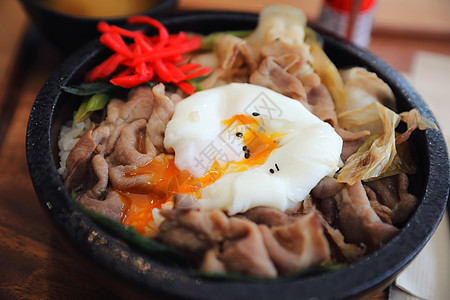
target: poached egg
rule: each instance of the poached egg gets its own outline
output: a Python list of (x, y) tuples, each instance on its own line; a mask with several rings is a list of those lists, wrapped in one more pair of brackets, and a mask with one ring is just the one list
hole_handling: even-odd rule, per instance
[(196, 93), (176, 104), (174, 114), (166, 129), (164, 143), (166, 149), (174, 149), (174, 164), (178, 169), (189, 173), (198, 188), (190, 189), (202, 209), (221, 209), (231, 215), (244, 212), (256, 206), (267, 206), (285, 210), (295, 208), (324, 176), (331, 176), (338, 170), (343, 142), (341, 138), (329, 124), (322, 121), (310, 112), (299, 102), (264, 87), (243, 83), (234, 83)]

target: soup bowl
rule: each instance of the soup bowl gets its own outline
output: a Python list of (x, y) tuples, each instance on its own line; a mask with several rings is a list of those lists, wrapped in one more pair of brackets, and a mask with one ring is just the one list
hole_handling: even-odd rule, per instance
[[(60, 235), (73, 248), (92, 265), (95, 270), (114, 276), (115, 280), (125, 285), (125, 291), (138, 290), (147, 294), (193, 299), (247, 299), (251, 298), (268, 299), (294, 298), (299, 299), (336, 299), (361, 296), (380, 291), (389, 285), (420, 251), (431, 237), (439, 223), (445, 210), (448, 197), (449, 162), (444, 138), (438, 130), (415, 131), (410, 139), (412, 155), (418, 167), (418, 172), (410, 177), (411, 192), (419, 198), (420, 204), (393, 239), (376, 251), (341, 269), (323, 273), (314, 273), (300, 277), (245, 281), (229, 279), (199, 277), (179, 268), (171, 266), (126, 244), (88, 217), (75, 203), (57, 171), (58, 156), (57, 141), (61, 125), (72, 117), (79, 103), (61, 90), (60, 86), (77, 84), (82, 81), (85, 72), (101, 61), (107, 51), (99, 42), (93, 41), (71, 56), (48, 80), (39, 93), (31, 110), (27, 131), (26, 150), (30, 175), (38, 198)], [(432, 113), (422, 98), (400, 74), (370, 52), (322, 32), (325, 51), (337, 67), (362, 66), (375, 73), (390, 86), (397, 100), (398, 112), (415, 108), (426, 117), (436, 122)], [(182, 31), (205, 33), (225, 30), (252, 29), (257, 25), (257, 15), (246, 13), (209, 11), (179, 14), (162, 19), (162, 23), (172, 32)]]
[[(85, 15), (69, 13), (70, 9), (64, 10), (52, 6), (48, 0), (20, 0), (23, 7), (32, 22), (46, 39), (53, 44), (59, 49), (67, 53), (71, 53), (78, 49), (96, 37), (98, 37), (98, 33), (96, 28), (97, 24), (100, 20), (106, 20), (109, 24), (122, 25), (126, 24), (126, 20), (130, 13), (121, 15), (118, 13), (113, 16), (95, 16), (95, 8), (89, 9), (90, 13)], [(140, 11), (134, 11), (133, 14), (141, 14), (155, 18), (159, 18), (168, 13), (172, 12), (175, 8), (178, 0), (146, 0), (139, 2), (144, 4), (148, 2), (149, 6), (145, 5)], [(114, 1), (110, 1), (110, 5), (114, 5)], [(95, 3), (95, 1), (90, 2)]]

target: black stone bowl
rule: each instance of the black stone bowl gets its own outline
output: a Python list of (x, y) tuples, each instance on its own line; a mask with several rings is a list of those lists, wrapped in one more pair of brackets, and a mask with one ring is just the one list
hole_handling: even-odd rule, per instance
[[(26, 147), (30, 175), (37, 195), (57, 230), (97, 270), (106, 271), (109, 277), (113, 274), (119, 278), (119, 282), (129, 284), (128, 292), (135, 291), (136, 287), (146, 295), (160, 295), (193, 299), (281, 299), (285, 298), (308, 299), (336, 299), (360, 296), (379, 291), (389, 285), (395, 278), (411, 261), (425, 245), (437, 227), (445, 210), (449, 189), (449, 162), (445, 142), (441, 133), (437, 130), (415, 131), (410, 140), (413, 156), (418, 166), (418, 173), (410, 178), (411, 191), (420, 198), (420, 205), (393, 239), (377, 251), (340, 270), (293, 279), (282, 278), (268, 281), (245, 282), (232, 280), (199, 278), (188, 274), (183, 270), (172, 267), (132, 249), (106, 232), (84, 214), (72, 200), (57, 172), (57, 139), (61, 124), (72, 117), (72, 113), (79, 103), (60, 90), (60, 86), (80, 83), (86, 71), (99, 62), (106, 52), (99, 43), (93, 42), (72, 56), (49, 78), (38, 95), (32, 108), (28, 125)], [(400, 74), (374, 55), (347, 42), (324, 35), (324, 49), (338, 67), (363, 66), (376, 73), (391, 87), (397, 99), (399, 112), (416, 108), (426, 117), (437, 122), (425, 102)], [(258, 17), (252, 14), (224, 12), (195, 12), (164, 18), (163, 23), (173, 32), (180, 30), (205, 33), (221, 30), (250, 29), (255, 27)]]
[[(127, 16), (104, 18), (84, 17), (62, 13), (51, 9), (42, 4), (42, 0), (20, 0), (21, 3), (32, 22), (47, 40), (53, 44), (59, 49), (66, 53), (71, 53), (92, 40), (99, 35), (96, 28), (97, 24), (100, 20), (105, 20), (110, 24), (122, 26), (126, 23)], [(139, 14), (146, 15), (155, 18), (159, 18), (173, 11), (178, 1), (176, 0), (159, 0), (155, 6), (148, 10), (140, 12)]]

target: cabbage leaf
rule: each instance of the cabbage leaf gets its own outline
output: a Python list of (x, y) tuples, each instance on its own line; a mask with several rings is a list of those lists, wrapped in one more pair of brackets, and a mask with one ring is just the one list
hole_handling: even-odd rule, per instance
[[(358, 150), (353, 155), (349, 157), (343, 168), (339, 171), (337, 181), (352, 185), (360, 180), (368, 181), (403, 173), (413, 174), (417, 168), (410, 156), (408, 143), (406, 142), (413, 130), (418, 129), (423, 130), (428, 129), (438, 129), (438, 127), (430, 120), (421, 115), (417, 109), (410, 110), (399, 115), (378, 102), (374, 102), (364, 107), (343, 113), (339, 119), (339, 125), (348, 130), (353, 131), (369, 130), (371, 134)], [(401, 120), (407, 124), (407, 130), (400, 135), (394, 131)]]
[(338, 70), (334, 64), (322, 49), (320, 41), (313, 35), (311, 31), (307, 32), (307, 37), (305, 41), (310, 47), (310, 53), (313, 59), (312, 67), (319, 76), (321, 80), (330, 93), (333, 99), (335, 106), (338, 117), (342, 112), (344, 112), (347, 105), (347, 97), (345, 89), (344, 82)]
[(355, 153), (349, 157), (343, 168), (339, 172), (337, 182), (347, 183), (352, 185), (361, 180), (367, 180), (379, 176), (386, 171), (394, 159), (397, 152), (395, 145), (395, 129), (400, 121), (400, 116), (391, 110), (377, 102), (373, 102), (365, 107), (360, 109), (345, 113), (339, 120), (341, 126), (346, 129), (364, 129), (371, 128), (371, 135)]
[(401, 113), (402, 121), (407, 124), (407, 130), (396, 138), (396, 143), (399, 144), (407, 140), (413, 131), (418, 128), (420, 130), (430, 129), (434, 129), (439, 130), (439, 129), (435, 123), (421, 115), (417, 109), (413, 109), (409, 111)]

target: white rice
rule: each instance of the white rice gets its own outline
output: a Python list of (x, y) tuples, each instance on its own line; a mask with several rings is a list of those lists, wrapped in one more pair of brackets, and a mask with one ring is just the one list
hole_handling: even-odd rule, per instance
[[(155, 225), (156, 225), (156, 228), (160, 226), (159, 225), (166, 219), (164, 217), (160, 215), (160, 209), (156, 208), (155, 207), (152, 211), (152, 213)], [(172, 209), (174, 204), (172, 201), (169, 201), (163, 204), (162, 203), (161, 209)]]
[(58, 154), (60, 158), (60, 167), (57, 172), (65, 178), (67, 172), (66, 165), (66, 161), (69, 154), (72, 149), (81, 137), (87, 130), (91, 128), (92, 124), (89, 118), (84, 121), (73, 124), (72, 120), (68, 122), (61, 127), (61, 129), (58, 141), (58, 146), (59, 150)]

